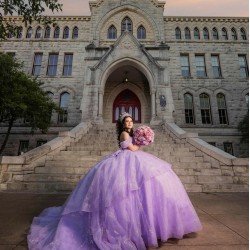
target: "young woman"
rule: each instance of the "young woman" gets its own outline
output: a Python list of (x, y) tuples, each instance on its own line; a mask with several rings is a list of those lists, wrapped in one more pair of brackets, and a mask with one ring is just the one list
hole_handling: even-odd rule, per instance
[(158, 246), (158, 240), (166, 241), (170, 238), (181, 238), (186, 234), (197, 231), (201, 229), (201, 223), (192, 205), (182, 184), (168, 163), (152, 155), (139, 150), (139, 146), (133, 144), (133, 121), (129, 113), (123, 113), (118, 121), (117, 130), (121, 149), (103, 159), (92, 168), (76, 187), (62, 207), (54, 207), (46, 209), (37, 217), (33, 219), (28, 239), (29, 250), (46, 250), (50, 249), (57, 250), (76, 250), (80, 249), (87, 250), (140, 250)]

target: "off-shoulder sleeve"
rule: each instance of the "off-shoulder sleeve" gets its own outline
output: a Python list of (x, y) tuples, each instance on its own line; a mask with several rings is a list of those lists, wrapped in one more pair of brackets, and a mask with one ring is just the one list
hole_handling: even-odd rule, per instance
[(120, 147), (123, 149), (127, 148), (129, 145), (130, 144), (132, 143), (132, 137), (129, 137), (127, 140), (120, 142)]

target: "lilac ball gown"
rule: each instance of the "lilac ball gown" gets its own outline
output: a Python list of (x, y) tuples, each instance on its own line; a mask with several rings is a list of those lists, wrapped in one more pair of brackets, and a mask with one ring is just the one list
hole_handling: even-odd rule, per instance
[(63, 206), (47, 208), (39, 216), (34, 218), (28, 236), (28, 245), (31, 250), (100, 250), (143, 250), (149, 247), (158, 247), (158, 239), (165, 241), (170, 238), (182, 238), (184, 234), (199, 231), (202, 227), (199, 219), (180, 180), (172, 170), (170, 164), (152, 155), (139, 150), (134, 152), (126, 149), (132, 141), (132, 137), (120, 143), (121, 149), (106, 157), (96, 164), (78, 184)]

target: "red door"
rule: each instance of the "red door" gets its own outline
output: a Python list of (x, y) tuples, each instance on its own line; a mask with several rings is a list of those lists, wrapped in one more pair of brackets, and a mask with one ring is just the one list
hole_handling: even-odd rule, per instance
[(124, 113), (122, 112), (126, 112), (130, 113), (135, 123), (141, 123), (141, 105), (139, 100), (137, 96), (131, 91), (127, 89), (123, 91), (116, 97), (116, 98), (113, 105), (113, 122), (116, 122), (119, 118), (120, 114)]

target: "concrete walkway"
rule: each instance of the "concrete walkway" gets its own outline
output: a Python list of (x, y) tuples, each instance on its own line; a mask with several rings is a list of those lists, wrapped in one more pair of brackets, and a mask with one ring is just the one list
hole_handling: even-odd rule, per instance
[[(248, 206), (248, 193), (190, 193), (189, 196), (194, 205), (203, 225), (203, 230), (195, 234), (191, 234), (179, 241), (173, 239), (161, 245), (160, 250), (244, 250), (249, 249), (248, 244), (248, 217), (249, 213)], [(22, 250), (27, 249), (27, 245), (26, 238), (29, 227), (33, 217), (38, 215), (45, 207), (62, 205), (68, 195), (55, 195), (41, 194), (19, 193), (0, 193), (0, 250), (11, 250), (9, 249)]]

